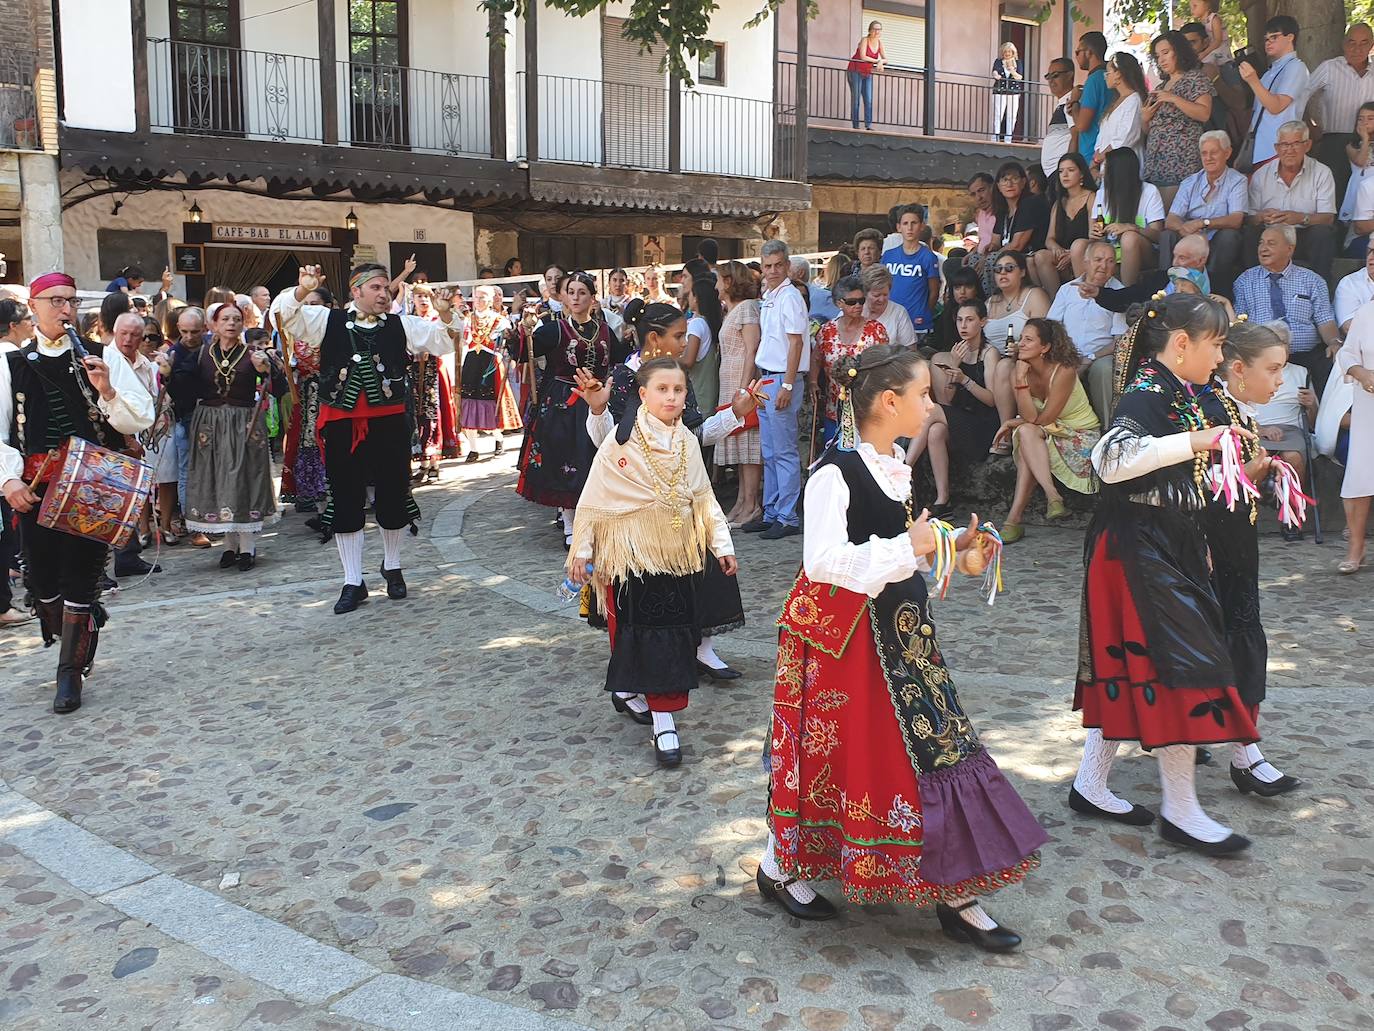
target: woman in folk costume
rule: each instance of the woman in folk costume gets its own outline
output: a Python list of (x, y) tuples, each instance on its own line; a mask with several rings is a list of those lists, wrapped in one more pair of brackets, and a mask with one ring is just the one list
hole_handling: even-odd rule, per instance
[(637, 374), (641, 404), (628, 431), (608, 436), (598, 450), (578, 506), (567, 573), (577, 583), (591, 582), (593, 593), (609, 598), (608, 620), (612, 647), (605, 685), (618, 711), (626, 711), (624, 701), (643, 694), (650, 714), (656, 759), (664, 766), (677, 766), (683, 757), (673, 713), (683, 710), (698, 679), (695, 654), (700, 636), (696, 612), (705, 564), (715, 562), (728, 578), (738, 572), (731, 538), (705, 470), (699, 445), (682, 421), (688, 394), (688, 375), (675, 358), (654, 358), (641, 365)]
[(234, 303), (216, 303), (207, 310), (207, 321), (214, 337), (202, 347), (196, 371), (200, 399), (191, 420), (186, 525), (191, 532), (226, 535), (219, 568), (247, 571), (255, 565), (256, 539), (264, 527), (281, 518), (273, 496), (271, 459), (261, 404), (263, 391), (279, 397), (288, 389), (281, 369), (264, 350), (253, 348), (243, 339), (241, 311)]
[[(315, 435), (319, 410), (319, 359), (318, 346), (294, 338), (282, 330), (283, 348), (293, 372), (296, 389), (295, 403), (292, 408), (284, 445), (281, 490), (282, 503), (294, 503), (297, 512), (315, 512), (326, 497), (327, 487), (323, 458)], [(335, 307), (334, 297), (326, 288), (320, 287), (307, 295), (304, 303), (309, 306)]]
[(521, 429), (523, 425), (515, 397), (506, 374), (506, 357), (500, 342), (501, 336), (510, 326), (500, 309), (501, 291), (499, 287), (478, 285), (473, 292), (473, 309), (467, 320), (467, 331), (461, 365), (462, 430), (467, 439), (469, 464), (478, 461), (478, 431), (492, 431), (496, 434), (494, 454), (500, 455), (504, 450), (502, 432)]
[[(1118, 389), (1125, 385), (1110, 426), (1093, 450), (1093, 466), (1102, 483), (1085, 542), (1086, 565), (1075, 702), (1089, 731), (1068, 803), (1078, 813), (1139, 826), (1151, 824), (1154, 814), (1113, 794), (1107, 781), (1120, 741), (1136, 741), (1158, 758), (1162, 788), (1160, 835), (1167, 841), (1210, 855), (1230, 855), (1247, 848), (1250, 841), (1207, 816), (1195, 795), (1196, 746), (1226, 742), (1248, 745), (1258, 740), (1253, 714), (1240, 697), (1225, 634), (1225, 617), (1212, 586), (1204, 518), (1207, 507), (1206, 478), (1225, 432), (1209, 423), (1197, 396), (1219, 366), (1229, 322), (1225, 307), (1202, 295), (1182, 293), (1156, 297), (1123, 339), (1117, 360)], [(1254, 433), (1237, 427), (1239, 435), (1253, 440)]]
[[(1204, 516), (1212, 568), (1212, 581), (1223, 615), (1227, 643), (1240, 699), (1257, 722), (1259, 706), (1266, 696), (1267, 639), (1260, 617), (1258, 515), (1256, 499), (1242, 499), (1231, 508), (1222, 499), (1213, 497)], [(1285, 323), (1252, 324), (1244, 321), (1231, 324), (1223, 348), (1224, 359), (1219, 385), (1201, 395), (1203, 412), (1211, 426), (1240, 426), (1257, 437), (1241, 441), (1246, 474), (1255, 485), (1267, 480), (1274, 464), (1259, 438), (1255, 407), (1268, 403), (1282, 385), (1289, 352), (1289, 330)], [(1229, 776), (1243, 794), (1253, 792), (1266, 798), (1293, 791), (1302, 782), (1281, 772), (1265, 759), (1257, 743), (1234, 744)]]
[[(807, 882), (837, 878), (847, 899), (857, 903), (934, 904), (945, 935), (990, 951), (1007, 951), (1021, 943), (1018, 934), (997, 924), (978, 903), (981, 897), (1020, 880), (1037, 865), (1046, 834), (984, 748), (961, 705), (938, 644), (924, 578), (938, 541), (925, 512), (912, 516), (911, 476), (896, 438), (918, 436), (932, 409), (929, 366), (918, 353), (901, 346), (876, 345), (835, 365), (845, 389), (839, 444), (827, 451), (806, 484), (803, 568), (783, 608), (770, 740), (769, 839), (756, 876), (760, 893), (800, 919), (829, 919), (837, 909)], [(960, 569), (980, 573), (985, 552), (975, 519), (958, 537)]]
[[(687, 346), (687, 317), (675, 304), (647, 304), (636, 297), (626, 306), (625, 315), (640, 349), (612, 369), (608, 382), (602, 384), (580, 370), (576, 375), (578, 388), (590, 407), (586, 427), (593, 442), (599, 446), (614, 430), (624, 443), (633, 429), (640, 403), (636, 374), (642, 363), (660, 357), (679, 359)], [(741, 675), (716, 654), (713, 644), (714, 636), (742, 627), (745, 621), (737, 577), (724, 575), (715, 564), (707, 563), (697, 593), (695, 610), (700, 641), (697, 648), (697, 673), (717, 681), (737, 680)], [(703, 448), (720, 442), (745, 425), (746, 419), (756, 408), (757, 381), (736, 391), (730, 405), (706, 418), (699, 409), (689, 374), (688, 394), (681, 420)], [(647, 706), (641, 697), (625, 700), (629, 713), (647, 723)]]
[(530, 419), (519, 462), (520, 474), (516, 491), (528, 500), (561, 510), (566, 545), (571, 545), (575, 508), (597, 450), (586, 429), (587, 404), (575, 388), (575, 374), (580, 368), (599, 381), (606, 381), (612, 366), (623, 359), (625, 350), (604, 321), (594, 315), (595, 279), (585, 272), (575, 272), (563, 278), (560, 291), (562, 311), (533, 331), (530, 355), (546, 362), (538, 387), (538, 399)]
[[(415, 396), (417, 444), (420, 468), (412, 477), (413, 482), (438, 482), (440, 458), (456, 457), (459, 453), (458, 414), (451, 374), (443, 357), (422, 352), (412, 358), (416, 386)], [(434, 291), (426, 284), (417, 284), (411, 288), (416, 318), (442, 323), (443, 319), (434, 303)]]

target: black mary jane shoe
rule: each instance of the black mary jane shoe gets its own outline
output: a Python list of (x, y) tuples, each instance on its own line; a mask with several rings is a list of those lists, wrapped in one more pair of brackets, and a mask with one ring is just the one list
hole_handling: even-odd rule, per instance
[(1258, 778), (1253, 772), (1256, 767), (1268, 761), (1262, 760), (1245, 768), (1230, 767), (1230, 777), (1237, 788), (1243, 795), (1253, 792), (1263, 797), (1274, 797), (1291, 791), (1302, 785), (1299, 779), (1283, 773), (1277, 781), (1267, 782)]
[(386, 592), (389, 599), (400, 600), (407, 598), (408, 590), (401, 569), (389, 570), (381, 567), (380, 572), (386, 582)]
[(358, 585), (345, 584), (333, 609), (335, 614), (345, 614), (353, 611), (368, 599), (368, 591), (365, 582)]
[(218, 567), (222, 570), (227, 570), (236, 566), (238, 559), (238, 553), (231, 550), (226, 550), (221, 554)]
[(1150, 810), (1135, 803), (1127, 813), (1116, 813), (1100, 808), (1080, 794), (1075, 788), (1071, 787), (1069, 798), (1069, 806), (1073, 811), (1085, 815), (1117, 822), (1132, 826), (1147, 826), (1155, 820), (1155, 814)]
[(630, 707), (627, 701), (612, 692), (611, 697), (614, 708), (617, 712), (628, 716), (635, 722), (642, 725), (650, 725), (653, 721), (652, 713), (648, 710), (640, 712)]
[[(664, 749), (659, 744), (659, 738), (669, 734), (677, 735), (680, 743), (680, 737), (676, 730), (666, 730), (658, 732), (653, 735), (653, 742), (656, 759), (660, 765), (667, 767), (674, 767), (680, 764), (682, 759), (682, 754), (680, 746), (672, 749)], [(652, 715), (649, 721), (652, 722)]]
[(1209, 749), (1197, 746), (1195, 756), (1195, 765), (1200, 766), (1207, 766), (1212, 764), (1213, 760), (1213, 753)]
[(1249, 847), (1251, 843), (1249, 839), (1241, 835), (1233, 833), (1221, 842), (1208, 842), (1194, 837), (1161, 816), (1160, 821), (1160, 836), (1166, 841), (1198, 852), (1211, 857), (1224, 858), (1236, 855)]
[(784, 880), (775, 880), (765, 875), (760, 867), (756, 876), (756, 884), (762, 897), (778, 904), (792, 916), (802, 920), (815, 921), (831, 920), (839, 914), (834, 904), (818, 894), (811, 903), (801, 903), (785, 889), (798, 879), (792, 878)]
[(237, 560), (237, 567), (239, 571), (245, 572), (251, 570), (255, 565), (255, 553), (239, 553)]
[(1015, 932), (999, 925), (990, 930), (977, 927), (967, 922), (959, 915), (960, 911), (976, 905), (977, 900), (955, 907), (937, 903), (936, 914), (945, 935), (953, 940), (972, 944), (985, 951), (997, 953), (1011, 951), (1021, 944), (1022, 938)]
[(728, 681), (741, 678), (742, 674), (728, 665), (721, 668), (713, 668), (698, 660), (696, 664), (696, 668), (698, 677), (706, 676), (715, 681)]
[(475, 450), (469, 452), (465, 460), (465, 464), (474, 464), (480, 461), (480, 454)]

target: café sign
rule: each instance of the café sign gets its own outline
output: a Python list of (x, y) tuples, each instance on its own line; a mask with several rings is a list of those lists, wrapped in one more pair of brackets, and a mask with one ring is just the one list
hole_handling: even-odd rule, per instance
[(236, 243), (283, 244), (331, 244), (332, 236), (330, 228), (293, 226), (252, 223), (217, 223), (212, 225), (212, 239), (217, 242)]

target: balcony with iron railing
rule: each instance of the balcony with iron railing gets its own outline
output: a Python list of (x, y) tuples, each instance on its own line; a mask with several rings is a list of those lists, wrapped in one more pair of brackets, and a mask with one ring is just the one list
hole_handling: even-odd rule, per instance
[(8, 47), (0, 51), (0, 150), (36, 151), (42, 149), (36, 82), (38, 67), (37, 53), (22, 48)]

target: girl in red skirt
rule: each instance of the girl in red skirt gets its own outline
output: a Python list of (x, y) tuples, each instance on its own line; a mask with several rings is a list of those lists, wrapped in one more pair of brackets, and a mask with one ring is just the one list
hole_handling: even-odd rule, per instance
[[(837, 910), (807, 882), (836, 878), (852, 903), (934, 904), (946, 935), (991, 951), (1013, 949), (1020, 936), (996, 923), (979, 905), (980, 897), (1020, 880), (1039, 863), (1038, 850), (1048, 837), (982, 745), (962, 708), (937, 642), (923, 577), (937, 544), (926, 513), (912, 517), (911, 476), (896, 438), (918, 436), (931, 409), (929, 367), (917, 352), (883, 344), (836, 363), (847, 396), (838, 445), (829, 449), (806, 484), (803, 570), (783, 607), (770, 741), (769, 839), (756, 878), (761, 893), (800, 919), (828, 919)], [(976, 518), (961, 540), (974, 541)]]
[(1252, 714), (1237, 692), (1223, 614), (1211, 584), (1204, 520), (1207, 503), (1204, 482), (1223, 428), (1210, 426), (1199, 399), (1199, 388), (1210, 382), (1220, 362), (1229, 319), (1223, 306), (1202, 295), (1177, 294), (1155, 299), (1124, 339), (1117, 363), (1118, 386), (1125, 385), (1111, 425), (1093, 450), (1093, 466), (1102, 482), (1098, 504), (1085, 541), (1086, 568), (1075, 701), (1089, 734), (1069, 802), (1080, 813), (1144, 827), (1155, 815), (1112, 794), (1106, 783), (1120, 741), (1135, 741), (1158, 757), (1162, 787), (1160, 834), (1165, 840), (1215, 856), (1242, 851), (1250, 842), (1205, 815), (1195, 792), (1196, 746), (1223, 742), (1252, 743), (1259, 740)]

